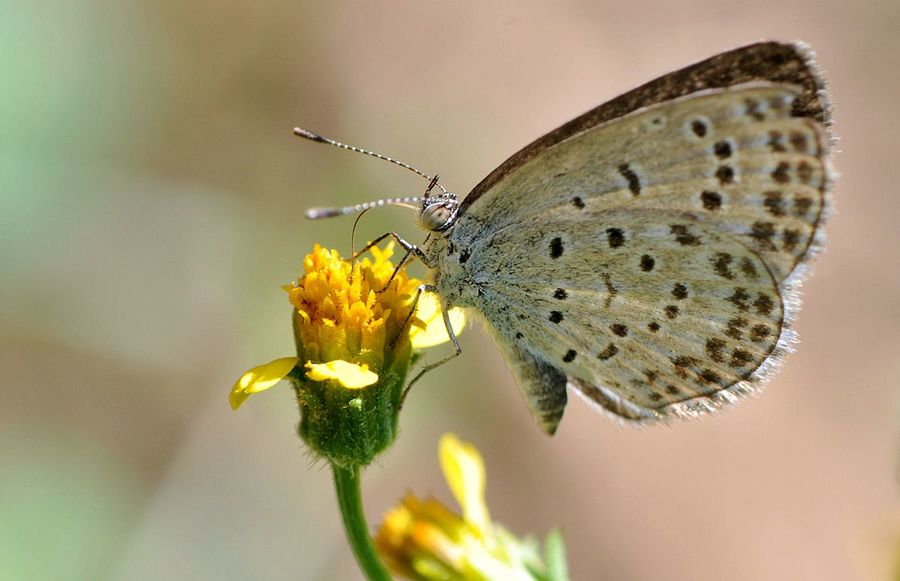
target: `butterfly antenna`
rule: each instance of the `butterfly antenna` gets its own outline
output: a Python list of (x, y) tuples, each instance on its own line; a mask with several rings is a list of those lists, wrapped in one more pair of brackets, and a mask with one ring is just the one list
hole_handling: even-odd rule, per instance
[(370, 209), (387, 205), (394, 205), (406, 207), (415, 210), (419, 209), (420, 203), (423, 198), (417, 196), (413, 197), (386, 198), (345, 207), (321, 207), (306, 209), (305, 216), (309, 219), (317, 219), (333, 217), (365, 212)]
[(445, 195), (447, 192), (437, 181), (437, 176), (432, 177), (415, 168), (410, 165), (378, 153), (351, 145), (345, 144), (318, 134), (295, 126), (293, 133), (298, 136), (317, 142), (324, 143), (340, 148), (375, 157), (407, 169), (428, 180), (430, 180), (429, 191), (436, 185)]

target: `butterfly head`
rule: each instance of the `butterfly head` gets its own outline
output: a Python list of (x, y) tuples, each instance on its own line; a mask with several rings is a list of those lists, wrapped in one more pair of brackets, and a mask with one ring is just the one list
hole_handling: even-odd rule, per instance
[(434, 232), (443, 232), (451, 228), (455, 222), (458, 216), (459, 202), (457, 195), (449, 192), (434, 196), (428, 196), (423, 198), (419, 219), (419, 223), (424, 229)]

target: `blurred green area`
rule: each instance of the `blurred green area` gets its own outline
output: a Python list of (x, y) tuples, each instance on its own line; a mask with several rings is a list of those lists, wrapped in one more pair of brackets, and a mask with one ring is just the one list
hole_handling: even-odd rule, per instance
[[(839, 3), (640, 2), (628, 5), (571, 1), (559, 6), (505, 4), (459, 9), (441, 4), (139, 2), (3, 2), (0, 8), (0, 370), (0, 579), (357, 579), (357, 573), (342, 537), (327, 471), (306, 456), (293, 432), (298, 418), (289, 390), (273, 391), (232, 415), (225, 400), (232, 381), (247, 367), (292, 352), (288, 306), (279, 286), (293, 278), (314, 241), (350, 252), (350, 220), (311, 224), (301, 219), (304, 207), (415, 193), (424, 185), (416, 177), (379, 162), (299, 141), (289, 132), (295, 123), (438, 172), (460, 194), (517, 147), (587, 108), (664, 71), (759, 37), (803, 38), (817, 47), (833, 85), (841, 147), (840, 213), (829, 229), (832, 242), (809, 285), (799, 325), (804, 344), (766, 394), (719, 419), (639, 432), (619, 430), (572, 403), (559, 436), (548, 441), (532, 424), (498, 355), (477, 329), (464, 336), (465, 357), (430, 376), (409, 399), (396, 448), (367, 473), (367, 497), (373, 521), (407, 489), (442, 491), (433, 451), (438, 434), (452, 429), (484, 450), (492, 483), (492, 514), (515, 531), (543, 531), (560, 524), (566, 533), (574, 578), (719, 579), (738, 569), (748, 578), (848, 579), (870, 568), (858, 562), (855, 549), (873, 523), (896, 518), (896, 402), (900, 275), (895, 270), (897, 200), (891, 164), (900, 123), (896, 102), (900, 8), (888, 0), (855, 7)], [(367, 214), (357, 243), (392, 228), (416, 239), (413, 220), (400, 209)]]

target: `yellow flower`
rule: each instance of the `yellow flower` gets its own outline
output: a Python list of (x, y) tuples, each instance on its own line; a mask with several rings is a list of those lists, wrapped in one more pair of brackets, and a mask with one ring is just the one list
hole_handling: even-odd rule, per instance
[[(339, 252), (316, 245), (304, 261), (304, 274), (284, 288), (292, 307), (292, 320), (297, 356), (282, 358), (249, 370), (233, 386), (228, 400), (235, 410), (251, 395), (266, 390), (283, 379), (289, 379), (293, 384), (301, 411), (300, 435), (314, 452), (345, 468), (367, 464), (394, 440), (407, 373), (417, 350), (449, 340), (436, 297), (424, 293), (414, 305), (421, 281), (411, 277), (404, 270), (396, 271), (390, 260), (394, 249), (391, 242), (383, 249), (371, 247), (371, 257), (351, 262), (341, 259)], [(456, 333), (461, 332), (464, 322), (463, 312), (451, 311), (449, 315)]]
[(416, 581), (452, 580), (457, 581), (487, 581), (499, 579), (514, 581), (565, 581), (567, 576), (561, 537), (558, 533), (552, 533), (547, 538), (546, 558), (542, 560), (536, 542), (530, 539), (520, 540), (495, 523), (491, 522), (484, 498), (485, 474), (482, 457), (473, 445), (461, 442), (454, 434), (445, 434), (438, 445), (441, 465), (451, 491), (462, 509), (463, 515), (458, 515), (435, 499), (421, 500), (412, 494), (407, 494), (398, 506), (387, 513), (375, 537), (376, 547), (387, 565), (398, 574)]
[(387, 289), (379, 293), (394, 271), (394, 265), (389, 260), (393, 252), (393, 243), (382, 250), (375, 246), (371, 250), (373, 259), (365, 258), (352, 264), (341, 259), (337, 251), (324, 249), (317, 244), (304, 261), (305, 274), (285, 289), (294, 308), (294, 327), (298, 348), (302, 348), (301, 358), (315, 363), (339, 360), (368, 365), (376, 374), (385, 364), (385, 359), (392, 355), (385, 350), (393, 344), (393, 351), (409, 348), (408, 328), (401, 328), (407, 318), (417, 288), (422, 282), (409, 277), (405, 271), (400, 271)]
[[(337, 252), (317, 245), (304, 261), (305, 274), (284, 288), (294, 309), (294, 330), (300, 357), (281, 358), (246, 371), (232, 388), (229, 399), (232, 408), (236, 409), (252, 394), (264, 391), (286, 377), (300, 361), (305, 360), (306, 378), (316, 381), (334, 380), (345, 388), (357, 389), (376, 383), (386, 361), (402, 360), (408, 352), (434, 346), (449, 341), (438, 301), (434, 295), (424, 293), (418, 302), (416, 315), (405, 328), (401, 328), (421, 281), (411, 277), (404, 271), (398, 272), (388, 289), (379, 293), (395, 269), (390, 260), (394, 250), (392, 242), (383, 250), (376, 247), (371, 248), (373, 259), (365, 258), (353, 264), (341, 259)], [(466, 318), (460, 309), (452, 309), (449, 314), (455, 333), (462, 332)]]

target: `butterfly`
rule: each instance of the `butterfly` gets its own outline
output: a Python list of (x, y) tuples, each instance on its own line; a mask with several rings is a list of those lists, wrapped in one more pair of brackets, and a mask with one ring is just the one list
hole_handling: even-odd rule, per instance
[[(761, 42), (720, 54), (656, 79), (579, 116), (515, 153), (474, 187), (461, 201), (430, 176), (379, 154), (432, 180), (423, 196), (383, 200), (342, 209), (312, 209), (307, 215), (316, 218), (356, 212), (387, 203), (413, 207), (429, 236), (421, 247), (396, 239), (430, 268), (430, 290), (438, 293), (444, 311), (460, 306), (479, 312), (505, 356), (532, 415), (547, 434), (555, 433), (566, 407), (568, 388), (604, 413), (629, 422), (650, 422), (671, 417), (690, 417), (713, 411), (753, 391), (778, 365), (795, 338), (790, 326), (799, 306), (797, 291), (808, 259), (823, 245), (822, 225), (829, 209), (832, 186), (830, 108), (824, 83), (809, 48), (801, 43)], [(371, 153), (297, 128), (298, 135), (365, 153)]]

